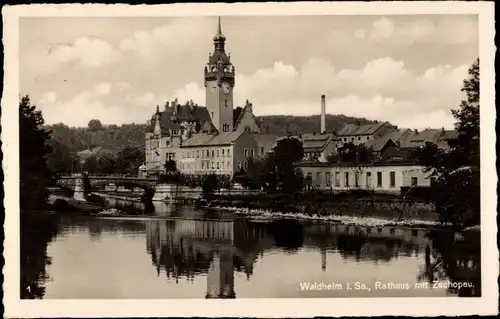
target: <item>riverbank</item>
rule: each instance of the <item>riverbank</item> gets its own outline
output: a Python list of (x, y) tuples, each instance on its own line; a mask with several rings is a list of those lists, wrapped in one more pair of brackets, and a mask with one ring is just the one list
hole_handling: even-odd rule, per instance
[(230, 211), (237, 215), (246, 217), (252, 220), (269, 221), (283, 219), (290, 219), (314, 221), (332, 222), (347, 225), (374, 227), (386, 227), (390, 226), (397, 227), (426, 228), (449, 228), (453, 226), (448, 223), (443, 223), (436, 221), (413, 219), (388, 219), (381, 217), (362, 217), (339, 215), (324, 215), (314, 214), (292, 213), (275, 212), (255, 209), (248, 209), (233, 207), (226, 207), (208, 206), (203, 208), (205, 209), (219, 211)]

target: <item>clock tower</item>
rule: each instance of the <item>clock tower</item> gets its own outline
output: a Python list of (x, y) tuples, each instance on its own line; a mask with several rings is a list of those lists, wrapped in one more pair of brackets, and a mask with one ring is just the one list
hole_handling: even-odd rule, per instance
[(221, 21), (219, 16), (217, 34), (213, 37), (214, 45), (214, 52), (209, 54), (209, 60), (204, 70), (204, 83), (206, 90), (206, 107), (210, 115), (212, 122), (219, 132), (229, 132), (233, 130), (233, 90), (235, 83), (235, 69), (230, 60), (230, 56), (225, 51), (225, 41), (226, 39), (221, 30)]

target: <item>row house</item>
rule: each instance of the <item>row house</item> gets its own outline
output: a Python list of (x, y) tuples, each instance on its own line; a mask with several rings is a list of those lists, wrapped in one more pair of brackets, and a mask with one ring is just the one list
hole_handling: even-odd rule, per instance
[(327, 163), (302, 162), (298, 165), (303, 172), (304, 176), (311, 181), (314, 188), (324, 190), (333, 190), (344, 191), (356, 189), (364, 189), (380, 193), (400, 193), (401, 187), (415, 187), (430, 186), (430, 179), (427, 173), (424, 172), (424, 167), (415, 163), (398, 161), (400, 162), (384, 162), (354, 165), (352, 164)]
[(179, 155), (177, 159), (177, 167), (181, 173), (188, 175), (203, 175), (212, 173), (220, 175), (226, 175), (233, 176), (235, 172), (242, 168), (247, 169), (249, 158), (257, 158), (266, 154), (270, 148), (270, 140), (274, 137), (263, 134), (256, 134), (247, 130), (238, 130), (236, 131), (220, 133), (216, 135), (195, 134), (180, 147)]

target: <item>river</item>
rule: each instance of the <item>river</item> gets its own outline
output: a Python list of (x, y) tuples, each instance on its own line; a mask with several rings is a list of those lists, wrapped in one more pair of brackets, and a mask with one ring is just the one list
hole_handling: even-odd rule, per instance
[[(257, 222), (235, 217), (230, 214), (197, 211), (191, 207), (160, 203), (134, 203), (110, 199), (110, 204), (138, 217), (131, 219), (101, 218), (75, 215), (43, 214), (36, 218), (24, 216), (21, 220), (21, 298), (69, 299), (145, 299), (180, 298), (297, 298), (320, 297), (411, 297), (481, 296), (480, 277), (479, 233), (472, 232), (457, 240), (452, 232), (439, 230), (362, 227), (344, 226), (336, 224), (291, 221)], [(459, 284), (468, 287), (457, 289)]]

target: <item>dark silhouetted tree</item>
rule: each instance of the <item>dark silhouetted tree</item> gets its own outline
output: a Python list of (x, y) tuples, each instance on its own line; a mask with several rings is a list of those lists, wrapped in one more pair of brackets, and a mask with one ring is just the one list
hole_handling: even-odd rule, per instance
[(54, 176), (47, 165), (46, 156), (52, 151), (48, 143), (50, 137), (50, 133), (43, 129), (44, 120), (41, 111), (37, 110), (35, 105), (31, 105), (29, 96), (25, 96), (21, 98), (19, 105), (19, 132), (20, 188), (20, 204), (21, 208), (40, 208), (45, 206), (49, 195), (48, 185), (54, 182)]
[(100, 121), (96, 119), (91, 119), (88, 124), (88, 128), (92, 131), (98, 131), (102, 129), (103, 127), (103, 126)]
[(479, 224), (480, 220), (480, 151), (479, 90), (480, 81), (479, 76), (479, 60), (476, 60), (469, 70), (469, 77), (464, 80), (463, 90), (466, 94), (466, 100), (462, 101), (459, 108), (451, 112), (457, 121), (455, 127), (458, 132), (458, 136), (448, 140), (449, 150), (440, 150), (436, 145), (427, 143), (425, 147), (419, 151), (419, 155), (421, 163), (431, 175), (434, 181), (432, 193), (436, 195), (434, 200), (442, 221), (452, 222), (456, 225), (462, 225)]
[(210, 175), (206, 175), (205, 179), (203, 180), (202, 187), (202, 192), (203, 198), (209, 202), (213, 199), (214, 196), (216, 191), (220, 188), (219, 181), (216, 175), (214, 174), (208, 174)]

